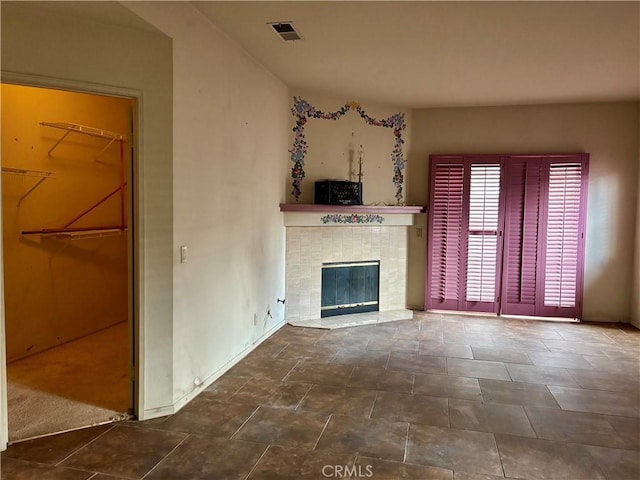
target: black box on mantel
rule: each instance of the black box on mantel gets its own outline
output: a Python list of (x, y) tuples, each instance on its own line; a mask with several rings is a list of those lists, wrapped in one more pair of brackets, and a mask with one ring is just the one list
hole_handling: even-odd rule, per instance
[(324, 180), (324, 181), (315, 181), (314, 204), (335, 205), (362, 205), (362, 183), (342, 180)]

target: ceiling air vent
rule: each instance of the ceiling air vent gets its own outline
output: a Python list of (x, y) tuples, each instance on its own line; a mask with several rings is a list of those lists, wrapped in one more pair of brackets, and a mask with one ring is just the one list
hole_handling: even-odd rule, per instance
[(267, 23), (273, 30), (282, 40), (287, 41), (292, 41), (299, 40), (302, 38), (298, 32), (295, 29), (292, 23), (287, 21), (288, 22), (273, 22)]

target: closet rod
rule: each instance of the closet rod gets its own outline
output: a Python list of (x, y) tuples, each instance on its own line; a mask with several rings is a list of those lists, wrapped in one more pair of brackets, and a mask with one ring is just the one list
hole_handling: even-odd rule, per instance
[(60, 234), (67, 233), (69, 234), (86, 232), (107, 231), (125, 231), (127, 227), (125, 226), (113, 225), (108, 226), (92, 227), (81, 227), (41, 229), (42, 230), (30, 230), (20, 232), (24, 235), (41, 235)]

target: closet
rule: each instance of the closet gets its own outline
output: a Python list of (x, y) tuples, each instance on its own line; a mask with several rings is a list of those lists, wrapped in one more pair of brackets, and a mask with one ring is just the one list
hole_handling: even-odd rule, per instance
[(2, 83), (1, 88), (2, 237), (9, 442), (17, 441), (130, 417), (133, 404), (132, 364), (133, 318), (131, 313), (133, 252), (129, 229), (133, 216), (131, 191), (133, 168), (132, 134), (134, 104), (132, 99), (46, 88)]
[(425, 303), (427, 309), (463, 311), (518, 315), (581, 318), (582, 307), (585, 220), (588, 165), (588, 153), (553, 155), (431, 155), (430, 160), (430, 194)]

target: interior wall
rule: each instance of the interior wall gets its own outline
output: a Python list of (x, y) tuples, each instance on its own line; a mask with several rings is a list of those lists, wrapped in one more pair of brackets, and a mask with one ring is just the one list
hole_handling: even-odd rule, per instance
[[(173, 279), (172, 110), (172, 41), (160, 32), (113, 25), (44, 10), (35, 2), (1, 2), (1, 63), (3, 80), (61, 86), (73, 89), (110, 93), (120, 90), (137, 97), (138, 126), (136, 179), (138, 203), (136, 213), (137, 242), (141, 242), (144, 255), (136, 258), (136, 270), (139, 276), (137, 310), (145, 315), (138, 317), (142, 361), (139, 368), (142, 384), (138, 413), (141, 419), (159, 415), (173, 407), (172, 321), (173, 301), (172, 287)], [(118, 4), (100, 2), (103, 7), (117, 9), (115, 19), (131, 13)]]
[[(428, 197), (428, 158), (429, 154), (464, 153), (538, 153), (585, 152), (590, 153), (585, 268), (585, 283), (583, 313), (584, 320), (599, 321), (628, 322), (630, 318), (633, 272), (634, 238), (636, 230), (636, 210), (638, 206), (638, 186), (639, 102), (614, 102), (606, 103), (464, 108), (422, 109), (413, 111), (412, 135), (413, 141), (408, 163), (409, 203), (426, 205)], [(413, 262), (424, 262), (424, 251), (411, 251)], [(424, 296), (424, 282), (421, 286)]]
[[(16, 360), (127, 320), (127, 289), (128, 261), (126, 236), (59, 238), (55, 236), (21, 235), (21, 231), (48, 228), (61, 228), (120, 186), (121, 161), (119, 143), (114, 143), (95, 159), (110, 140), (70, 132), (49, 156), (48, 152), (66, 131), (40, 125), (40, 122), (63, 121), (126, 134), (130, 131), (131, 99), (91, 95), (48, 89), (3, 84), (1, 88), (2, 166), (53, 172), (55, 176), (45, 180), (29, 193), (40, 178), (3, 172), (2, 196), (7, 361)], [(120, 194), (116, 194), (70, 226), (75, 227), (93, 227), (116, 226), (121, 224)], [(127, 170), (130, 163), (129, 148), (125, 148), (122, 163)]]
[[(247, 351), (284, 322), (284, 306), (276, 300), (284, 297), (285, 233), (279, 205), (285, 198), (281, 180), (286, 175), (289, 123), (289, 95), (287, 87), (233, 43), (187, 2), (132, 2), (128, 7), (172, 37), (174, 52), (174, 168), (174, 301), (174, 399), (178, 405), (190, 398), (224, 371), (232, 361)], [(187, 245), (187, 262), (179, 264), (180, 245)]]
[[(355, 110), (350, 110), (338, 120), (330, 120), (309, 118), (305, 126), (305, 135), (308, 147), (304, 165), (305, 173), (298, 203), (314, 203), (314, 181), (332, 179), (357, 181), (360, 144), (363, 148), (363, 204), (396, 205), (393, 164), (391, 158), (395, 140), (392, 128), (368, 125)], [(339, 98), (297, 89), (287, 101), (289, 108), (293, 107), (293, 96), (301, 97), (319, 110), (326, 112), (334, 112), (348, 102), (359, 100), (351, 98)], [(399, 112), (404, 113), (407, 127), (403, 133), (405, 160), (411, 144), (411, 110), (368, 103), (363, 103), (362, 107), (369, 116), (378, 119), (385, 119)], [(295, 198), (292, 194), (291, 168), (294, 164), (289, 160), (285, 176), (285, 185), (288, 203), (295, 203)], [(291, 130), (295, 125), (295, 117), (289, 113)], [(291, 132), (288, 149), (293, 144), (294, 136)]]

